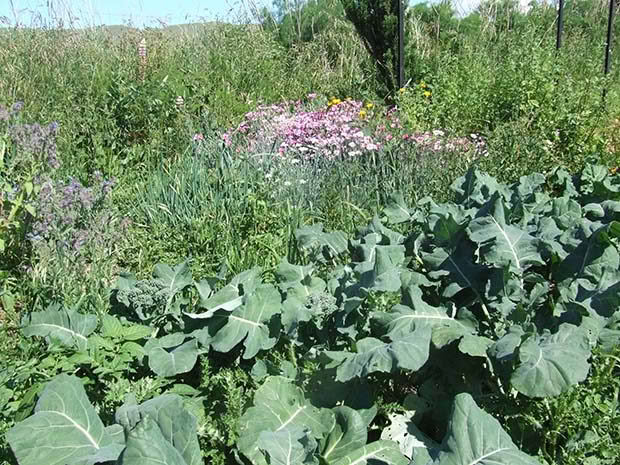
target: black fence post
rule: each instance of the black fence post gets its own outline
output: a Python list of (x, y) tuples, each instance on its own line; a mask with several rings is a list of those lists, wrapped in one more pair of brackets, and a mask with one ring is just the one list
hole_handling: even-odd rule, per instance
[(398, 60), (398, 84), (399, 90), (403, 88), (405, 84), (404, 75), (404, 0), (399, 0), (399, 12), (398, 25), (399, 29)]
[[(615, 6), (616, 0), (610, 0), (609, 5), (608, 25), (607, 30), (607, 34), (605, 48), (604, 74), (606, 77), (609, 73), (611, 64), (610, 60), (611, 56), (611, 46), (613, 38), (613, 23), (615, 10)], [(603, 90), (603, 101), (605, 100), (607, 93), (607, 86), (605, 86)]]
[(558, 11), (557, 23), (556, 46), (556, 50), (560, 49), (562, 45), (563, 24), (564, 12), (564, 0), (559, 0)]

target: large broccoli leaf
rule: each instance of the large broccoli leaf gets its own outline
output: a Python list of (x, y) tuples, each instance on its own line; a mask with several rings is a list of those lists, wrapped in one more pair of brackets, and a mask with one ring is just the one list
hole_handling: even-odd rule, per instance
[[(444, 440), (443, 449), (432, 465), (538, 465), (537, 461), (521, 451), (515, 446), (510, 437), (502, 428), (498, 421), (480, 409), (469, 394), (464, 393), (456, 396), (453, 406), (451, 418), (448, 428), (448, 432)], [(423, 465), (424, 462), (415, 462), (415, 465)]]
[(56, 377), (46, 385), (36, 405), (34, 415), (19, 423), (7, 432), (7, 439), (20, 465), (65, 465), (91, 463), (107, 460), (115, 460), (123, 449), (124, 438), (114, 429), (106, 429), (87, 397), (81, 380), (76, 377), (63, 374)]
[(26, 336), (38, 336), (45, 337), (51, 341), (57, 341), (67, 346), (73, 346), (79, 350), (85, 350), (87, 346), (87, 337), (94, 331), (97, 326), (97, 317), (94, 315), (83, 315), (74, 310), (64, 308), (57, 304), (52, 304), (44, 311), (27, 314), (22, 320), (22, 333)]
[(257, 390), (254, 397), (254, 406), (248, 409), (241, 418), (239, 422), (239, 439), (237, 443), (239, 450), (255, 464), (263, 465), (268, 463), (259, 446), (259, 438), (262, 432), (279, 432), (284, 430), (288, 427), (298, 427), (307, 432), (309, 437), (316, 439), (321, 438), (325, 432), (331, 430), (335, 421), (333, 415), (329, 410), (315, 408), (305, 398), (302, 391), (286, 378), (271, 375)]

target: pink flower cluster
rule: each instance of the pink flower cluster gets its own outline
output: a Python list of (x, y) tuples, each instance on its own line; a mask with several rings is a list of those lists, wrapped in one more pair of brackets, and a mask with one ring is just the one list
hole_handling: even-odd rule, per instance
[(277, 104), (259, 105), (256, 110), (246, 114), (243, 120), (236, 128), (228, 130), (220, 136), (227, 147), (233, 146), (237, 152), (256, 153), (276, 151), (283, 155), (304, 159), (311, 159), (318, 156), (330, 159), (353, 157), (388, 146), (413, 143), (421, 150), (433, 152), (453, 151), (458, 152), (472, 152), (476, 155), (486, 155), (486, 143), (481, 136), (473, 134), (468, 137), (447, 137), (443, 130), (428, 132), (407, 133), (400, 122), (397, 108), (393, 108), (381, 115), (373, 110), (374, 105), (348, 99), (344, 101), (333, 99), (327, 105), (325, 99), (317, 98), (316, 94), (309, 94), (308, 103), (287, 101)]
[(337, 104), (315, 109), (307, 109), (301, 101), (259, 106), (255, 111), (247, 113), (243, 121), (236, 128), (223, 133), (222, 138), (226, 146), (235, 145), (239, 151), (244, 149), (250, 152), (267, 151), (277, 148), (278, 153), (296, 156), (305, 159), (321, 156), (329, 158), (352, 157), (368, 151), (377, 150), (381, 145), (370, 134), (367, 122), (360, 116), (363, 102), (348, 100)]

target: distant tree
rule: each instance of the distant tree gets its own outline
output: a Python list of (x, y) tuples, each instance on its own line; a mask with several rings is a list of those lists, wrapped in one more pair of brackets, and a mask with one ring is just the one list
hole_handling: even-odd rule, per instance
[(440, 0), (442, 1), (430, 3), (426, 2), (417, 4), (411, 8), (412, 12), (416, 18), (427, 26), (430, 37), (438, 41), (442, 39), (446, 32), (450, 33), (458, 29), (458, 20), (456, 16), (456, 12), (450, 0)]
[(398, 62), (398, 20), (399, 0), (341, 0), (347, 19), (352, 22), (366, 49), (376, 63), (377, 77), (384, 86), (387, 93), (393, 93), (396, 87), (396, 82)]
[(271, 10), (264, 10), (261, 21), (265, 29), (274, 31), (277, 35), (280, 42), (288, 48), (297, 43), (310, 41), (331, 25), (334, 18), (345, 16), (339, 0), (273, 0)]

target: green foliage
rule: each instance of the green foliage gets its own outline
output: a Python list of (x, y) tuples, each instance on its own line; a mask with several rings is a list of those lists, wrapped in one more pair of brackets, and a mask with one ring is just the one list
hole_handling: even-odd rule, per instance
[(376, 66), (379, 81), (389, 95), (395, 91), (398, 65), (398, 22), (399, 0), (341, 0), (347, 19), (352, 22), (365, 47)]
[(316, 40), (318, 35), (323, 34), (326, 30), (335, 26), (336, 19), (345, 15), (339, 0), (311, 0), (307, 1), (273, 1), (273, 11), (264, 10), (260, 21), (266, 30), (275, 32), (280, 43), (288, 48), (300, 43)]
[[(181, 399), (177, 396), (161, 396), (139, 406), (129, 401), (116, 412), (117, 424), (105, 427), (88, 399), (82, 383), (78, 378), (65, 375), (60, 375), (47, 384), (40, 397), (33, 416), (13, 427), (8, 434), (8, 440), (21, 464), (38, 464), (42, 457), (50, 464), (80, 463), (84, 461), (96, 463), (119, 460), (119, 463), (136, 464), (152, 460), (162, 460), (180, 464), (196, 465), (202, 461), (196, 434), (196, 421), (183, 407)], [(40, 429), (46, 430), (46, 434), (39, 434)]]
[[(383, 76), (338, 1), (280, 2), (281, 13), (262, 26), (204, 25), (139, 31), (6, 29), (0, 32), (0, 103), (26, 101), (20, 116), (0, 112), (0, 240), (5, 240), (0, 270), (0, 461), (9, 463), (124, 462), (159, 460), (185, 464), (280, 463), (403, 463), (439, 465), (478, 461), (483, 455), (499, 463), (536, 463), (532, 457), (549, 464), (618, 463), (618, 256), (618, 127), (617, 56), (609, 77), (600, 80), (600, 47), (606, 24), (606, 5), (588, 0), (567, 2), (564, 49), (554, 51), (555, 9), (536, 4), (528, 14), (518, 12), (513, 2), (485, 3), (467, 18), (458, 18), (448, 3), (410, 7), (407, 16), (407, 89), (396, 99), (405, 129), (435, 130), (485, 141), (489, 154), (437, 151), (395, 141), (384, 150), (354, 159), (296, 164), (268, 150), (258, 155), (223, 148), (219, 135), (258, 104), (304, 99), (309, 92), (378, 101), (394, 78), (393, 21), (374, 21), (384, 35), (376, 49), (385, 63)], [(98, 239), (74, 253), (61, 246), (72, 228), (60, 229), (54, 240), (36, 248), (27, 235), (37, 217), (42, 173), (62, 188), (69, 175), (85, 184), (97, 170), (120, 178), (109, 199), (91, 216), (79, 216), (80, 227)], [(62, 166), (50, 171), (42, 151), (24, 149), (12, 127), (28, 121), (49, 122)], [(45, 435), (31, 428), (51, 419), (63, 427)], [(45, 448), (53, 441), (76, 459), (55, 459), (58, 449)], [(147, 60), (140, 60), (135, 48), (143, 37), (147, 43)], [(88, 428), (97, 428), (104, 442), (87, 440)], [(604, 108), (599, 95), (603, 84), (610, 88)], [(613, 167), (599, 166), (588, 156), (595, 155)]]

